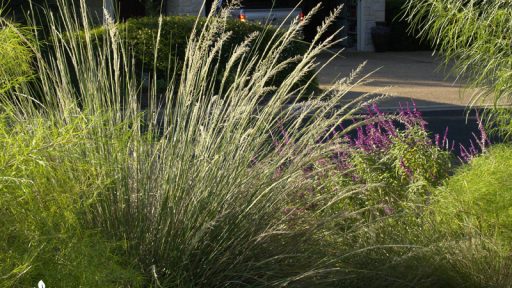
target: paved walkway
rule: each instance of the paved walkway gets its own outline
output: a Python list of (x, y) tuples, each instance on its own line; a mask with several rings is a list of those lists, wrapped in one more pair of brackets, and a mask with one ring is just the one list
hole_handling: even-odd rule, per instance
[[(372, 82), (356, 87), (351, 93), (351, 97), (385, 88), (385, 90), (391, 97), (379, 104), (385, 108), (391, 109), (398, 106), (399, 102), (405, 102), (412, 99), (423, 110), (461, 109), (470, 103), (472, 92), (464, 89), (461, 83), (452, 77), (448, 77), (446, 72), (440, 67), (440, 60), (427, 51), (418, 52), (397, 52), (375, 53), (345, 52), (326, 67), (319, 75), (320, 88), (327, 88), (336, 77), (344, 77), (350, 74), (352, 70), (365, 61), (367, 62), (360, 75), (362, 76), (374, 72), (368, 79)], [(329, 57), (330, 53), (326, 53), (319, 58), (321, 63), (325, 63)]]

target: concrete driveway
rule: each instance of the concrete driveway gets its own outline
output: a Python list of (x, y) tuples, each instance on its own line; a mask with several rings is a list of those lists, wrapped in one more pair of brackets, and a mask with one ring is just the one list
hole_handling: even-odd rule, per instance
[[(328, 65), (319, 75), (320, 88), (326, 88), (338, 77), (348, 76), (356, 67), (367, 60), (367, 63), (359, 76), (374, 72), (368, 79), (370, 82), (355, 88), (351, 93), (351, 97), (385, 88), (386, 93), (392, 96), (379, 105), (390, 110), (398, 106), (400, 102), (406, 102), (412, 99), (423, 110), (438, 110), (463, 108), (470, 103), (472, 91), (464, 90), (462, 84), (453, 77), (448, 77), (448, 73), (440, 67), (441, 62), (438, 57), (432, 56), (432, 52), (426, 51), (418, 52), (397, 52), (375, 53), (345, 52)], [(319, 58), (321, 63), (325, 63), (332, 54), (326, 53)]]

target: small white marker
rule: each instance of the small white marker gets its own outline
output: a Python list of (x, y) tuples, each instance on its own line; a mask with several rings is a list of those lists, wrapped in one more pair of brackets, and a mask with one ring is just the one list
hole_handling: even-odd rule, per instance
[(46, 288), (45, 284), (42, 280), (38, 282), (38, 288)]

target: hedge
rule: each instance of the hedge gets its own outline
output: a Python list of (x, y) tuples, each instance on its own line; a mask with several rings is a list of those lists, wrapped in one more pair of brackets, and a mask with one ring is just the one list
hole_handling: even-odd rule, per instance
[[(167, 87), (168, 72), (172, 73), (176, 66), (177, 80), (181, 74), (188, 39), (192, 32), (197, 18), (192, 16), (165, 16), (161, 28), (161, 37), (159, 41), (159, 49), (156, 64), (159, 86), (159, 90)], [(132, 52), (138, 69), (151, 70), (154, 64), (154, 51), (159, 25), (159, 21), (156, 17), (132, 18), (123, 23), (117, 24), (122, 40), (126, 41)], [(262, 44), (257, 46), (257, 53), (262, 53), (267, 46), (276, 30), (256, 24), (243, 22), (235, 20), (228, 20), (226, 30), (232, 34), (226, 43), (221, 57), (228, 59), (230, 51), (245, 40), (247, 36), (254, 32), (260, 32), (263, 38)], [(285, 48), (281, 61), (295, 56), (304, 54), (308, 48), (308, 44), (298, 39)], [(293, 68), (293, 64), (275, 77), (269, 85), (276, 85), (284, 80)], [(98, 28), (92, 31), (97, 39), (101, 39), (106, 29)], [(308, 86), (308, 90), (312, 92), (319, 88), (316, 80)], [(199, 24), (197, 29), (201, 29), (205, 23), (205, 18), (199, 20)], [(305, 84), (312, 75), (311, 73), (297, 85)], [(226, 63), (220, 58), (220, 63)]]

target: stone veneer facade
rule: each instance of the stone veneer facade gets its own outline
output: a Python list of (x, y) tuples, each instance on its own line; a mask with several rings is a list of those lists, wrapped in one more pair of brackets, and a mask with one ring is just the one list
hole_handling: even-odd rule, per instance
[(201, 9), (203, 2), (203, 0), (168, 0), (167, 6), (167, 10), (168, 14), (175, 15), (198, 15)]
[(376, 22), (381, 22), (385, 21), (385, 0), (359, 0), (359, 4), (358, 13), (360, 14), (358, 17), (358, 31), (359, 35), (358, 42), (358, 50), (363, 51), (374, 51), (371, 35), (371, 30), (373, 26), (374, 28)]

